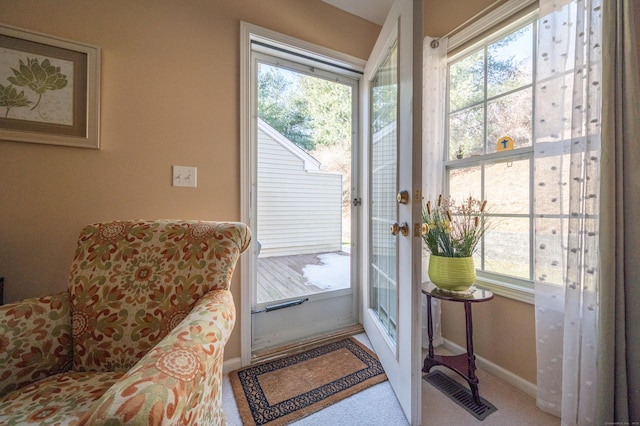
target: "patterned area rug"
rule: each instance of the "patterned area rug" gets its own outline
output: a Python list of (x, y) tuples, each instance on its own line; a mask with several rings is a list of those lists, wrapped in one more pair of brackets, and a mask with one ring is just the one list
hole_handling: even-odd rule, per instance
[(234, 371), (229, 376), (238, 406), (243, 425), (285, 425), (311, 414), (369, 387), (387, 379), (380, 363), (373, 353), (352, 337), (297, 354)]

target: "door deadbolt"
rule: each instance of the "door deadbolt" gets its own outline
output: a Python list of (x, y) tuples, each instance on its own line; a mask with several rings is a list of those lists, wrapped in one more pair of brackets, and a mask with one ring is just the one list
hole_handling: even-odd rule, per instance
[(397, 202), (400, 204), (408, 204), (409, 202), (409, 192), (405, 190), (398, 192), (397, 197)]
[(409, 226), (405, 221), (401, 224), (395, 223), (391, 225), (391, 232), (393, 236), (398, 235), (400, 232), (403, 236), (407, 236), (409, 233)]
[(421, 237), (427, 234), (429, 230), (429, 226), (425, 223), (421, 223), (423, 224), (414, 224), (414, 237)]

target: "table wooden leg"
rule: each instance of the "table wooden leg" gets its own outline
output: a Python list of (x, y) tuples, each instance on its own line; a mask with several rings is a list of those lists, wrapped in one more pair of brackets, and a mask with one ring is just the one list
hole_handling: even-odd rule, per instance
[(473, 342), (473, 328), (472, 323), (471, 302), (464, 302), (464, 306), (466, 323), (466, 339), (468, 366), (468, 380), (474, 401), (479, 405), (481, 404), (478, 389), (478, 380), (475, 374), (476, 369)]
[(432, 307), (431, 302), (432, 304), (431, 296), (427, 295), (427, 320), (428, 342), (428, 357), (432, 359), (434, 357), (433, 338)]

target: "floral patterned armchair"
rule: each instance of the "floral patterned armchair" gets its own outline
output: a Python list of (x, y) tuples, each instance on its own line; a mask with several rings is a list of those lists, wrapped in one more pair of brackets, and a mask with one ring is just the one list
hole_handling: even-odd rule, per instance
[(251, 238), (248, 227), (240, 223), (181, 221), (119, 221), (93, 224), (82, 229), (71, 269), (67, 292), (0, 306), (0, 425), (44, 424), (110, 424), (145, 425), (224, 424), (221, 399), (223, 350), (235, 322), (235, 309), (229, 286), (237, 258), (248, 246)]

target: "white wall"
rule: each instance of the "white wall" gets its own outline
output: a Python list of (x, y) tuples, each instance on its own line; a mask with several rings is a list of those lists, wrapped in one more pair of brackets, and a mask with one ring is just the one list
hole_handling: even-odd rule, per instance
[(258, 215), (256, 237), (261, 245), (260, 257), (330, 252), (341, 250), (342, 202), (342, 175), (321, 171), (318, 162), (263, 122), (259, 120), (258, 137), (258, 179), (257, 202)]

